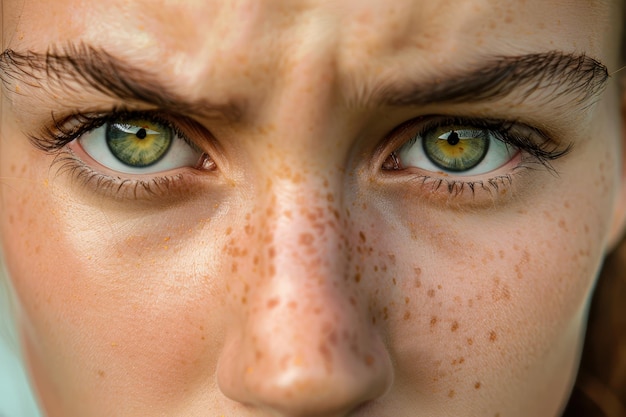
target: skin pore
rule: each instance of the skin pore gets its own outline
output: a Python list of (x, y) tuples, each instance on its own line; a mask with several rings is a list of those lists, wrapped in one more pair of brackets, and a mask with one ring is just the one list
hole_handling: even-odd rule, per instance
[[(46, 416), (337, 416), (558, 416), (576, 375), (588, 300), (603, 256), (620, 234), (622, 221), (619, 84), (607, 75), (618, 68), (617, 5), (607, 2), (471, 0), (221, 1), (63, 0), (29, 1), (2, 1), (2, 106), (0, 138), (0, 228), (4, 257), (17, 298), (17, 321), (33, 385)], [(111, 156), (111, 149), (126, 149), (127, 142), (103, 144), (106, 135), (132, 139), (133, 149), (149, 144), (168, 126), (175, 143), (163, 158), (131, 169)], [(426, 140), (445, 155), (457, 153), (457, 137), (490, 149), (472, 172), (445, 171), (424, 156)], [(133, 160), (149, 158), (152, 147), (144, 153), (122, 154)]]

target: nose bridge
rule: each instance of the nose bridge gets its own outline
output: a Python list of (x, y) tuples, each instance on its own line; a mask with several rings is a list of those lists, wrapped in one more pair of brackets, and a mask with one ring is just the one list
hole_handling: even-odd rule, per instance
[[(390, 364), (385, 350), (366, 317), (366, 304), (353, 281), (348, 279), (350, 266), (348, 245), (344, 244), (350, 233), (349, 223), (342, 221), (340, 213), (341, 198), (331, 191), (333, 182), (316, 177), (298, 184), (285, 180), (274, 181), (264, 201), (264, 207), (257, 210), (259, 224), (264, 230), (265, 237), (259, 240), (257, 254), (261, 264), (257, 276), (250, 276), (249, 306), (239, 332), (231, 341), (220, 364), (219, 383), (224, 393), (231, 398), (244, 403), (274, 410), (278, 415), (289, 416), (342, 415), (357, 406), (380, 395), (386, 390), (390, 377)], [(315, 191), (321, 188), (327, 192)]]

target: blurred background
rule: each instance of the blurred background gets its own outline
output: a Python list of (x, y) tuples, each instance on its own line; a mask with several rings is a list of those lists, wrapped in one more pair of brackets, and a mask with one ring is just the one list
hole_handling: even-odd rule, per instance
[(0, 268), (0, 417), (41, 417), (36, 407), (24, 372), (21, 365), (17, 343), (17, 339), (12, 322), (12, 314), (8, 294), (9, 290), (4, 273)]

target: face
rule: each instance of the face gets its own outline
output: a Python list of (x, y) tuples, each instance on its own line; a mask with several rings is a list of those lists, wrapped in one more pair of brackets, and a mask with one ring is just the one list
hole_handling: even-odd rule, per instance
[(338, 416), (493, 416), (557, 416), (566, 400), (576, 371), (588, 297), (613, 229), (618, 194), (620, 125), (617, 86), (605, 74), (618, 66), (614, 7), (604, 3), (488, 0), (313, 1), (178, 1), (4, 1), (2, 73), (1, 196), (0, 222), (4, 254), (19, 308), (18, 323), (34, 387), (48, 416)]

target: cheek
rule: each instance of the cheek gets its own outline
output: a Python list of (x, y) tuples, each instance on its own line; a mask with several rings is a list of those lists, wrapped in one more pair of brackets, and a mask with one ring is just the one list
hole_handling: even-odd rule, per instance
[[(87, 205), (76, 199), (77, 194), (60, 176), (47, 178), (48, 166), (43, 158), (18, 147), (3, 147), (0, 166), (2, 178), (21, 178), (4, 182), (2, 189), (2, 238), (7, 266), (21, 309), (20, 325), (23, 332), (27, 358), (44, 402), (58, 402), (79, 414), (88, 411), (72, 400), (77, 396), (121, 399), (112, 406), (111, 415), (141, 400), (165, 407), (172, 395), (206, 382), (206, 374), (215, 366), (223, 318), (214, 312), (222, 308), (224, 296), (217, 279), (219, 249), (212, 233), (206, 233), (208, 219), (219, 217), (216, 209), (200, 210), (196, 206), (160, 211), (157, 216), (143, 210), (140, 216), (125, 212), (119, 215)], [(26, 161), (22, 164), (14, 164), (10, 161)]]
[[(569, 388), (575, 370), (586, 305), (603, 256), (603, 247), (608, 230), (612, 200), (611, 158), (601, 152), (588, 152), (579, 158), (573, 156), (557, 178), (546, 172), (536, 175), (539, 180), (529, 192), (520, 193), (517, 200), (492, 210), (462, 212), (433, 207), (419, 200), (402, 203), (390, 210), (388, 206), (380, 209), (380, 218), (371, 223), (381, 225), (370, 233), (376, 236), (383, 253), (394, 254), (385, 260), (369, 258), (367, 267), (379, 280), (389, 298), (377, 306), (377, 320), (384, 320), (394, 357), (398, 360), (397, 378), (408, 386), (420, 386), (420, 391), (449, 401), (462, 400), (468, 404), (485, 395), (502, 399), (498, 411), (513, 410), (523, 401), (527, 415), (548, 415), (556, 409)], [(585, 169), (603, 164), (602, 170)], [(537, 402), (526, 402), (527, 398), (535, 398)]]

